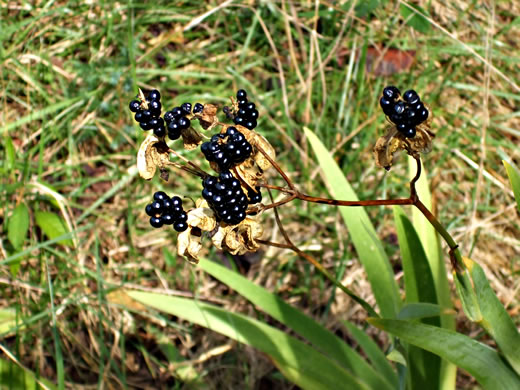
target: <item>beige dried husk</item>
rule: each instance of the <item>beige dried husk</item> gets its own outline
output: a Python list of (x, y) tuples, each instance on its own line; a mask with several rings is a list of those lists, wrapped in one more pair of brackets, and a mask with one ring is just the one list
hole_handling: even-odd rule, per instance
[(145, 138), (140, 147), (137, 156), (137, 163), (138, 171), (141, 177), (146, 180), (151, 180), (155, 175), (157, 168), (162, 169), (167, 167), (170, 164), (168, 148), (167, 144), (152, 134), (150, 134)]
[(252, 217), (248, 216), (241, 222), (237, 225), (228, 225), (222, 224), (217, 231), (212, 237), (213, 244), (218, 248), (226, 251), (234, 255), (242, 255), (248, 252), (255, 252), (261, 247), (257, 240), (260, 239), (263, 233), (263, 228), (259, 220), (258, 215)]
[(378, 139), (374, 147), (374, 156), (377, 165), (388, 170), (392, 167), (395, 155), (403, 149), (411, 156), (415, 158), (419, 158), (419, 154), (426, 154), (432, 151), (432, 142), (435, 135), (430, 131), (431, 119), (431, 111), (428, 107), (430, 114), (428, 120), (416, 127), (416, 135), (412, 138), (407, 138), (397, 130), (396, 126), (392, 123), (387, 128), (385, 134)]

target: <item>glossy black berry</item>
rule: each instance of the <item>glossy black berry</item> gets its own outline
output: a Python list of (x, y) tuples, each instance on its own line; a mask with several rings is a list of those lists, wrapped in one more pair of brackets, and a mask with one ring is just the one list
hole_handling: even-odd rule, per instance
[(425, 108), (424, 108), (420, 110), (417, 115), (417, 123), (421, 123), (425, 121), (426, 121), (427, 117), (428, 119), (429, 114), (428, 110)]
[(399, 114), (397, 115), (402, 115), (404, 112), (406, 108), (405, 104), (401, 101), (400, 101), (396, 103), (393, 108), (394, 113)]
[(161, 105), (160, 101), (156, 100), (151, 100), (148, 104), (149, 109), (152, 115), (155, 116), (159, 116), (161, 112), (162, 105)]
[(183, 110), (179, 107), (175, 107), (171, 110), (174, 116), (175, 117), (179, 117), (183, 115), (184, 114)]
[(140, 108), (141, 104), (138, 100), (134, 100), (130, 102), (129, 107), (130, 111), (133, 112), (137, 112)]
[(152, 207), (152, 204), (147, 204), (146, 208), (145, 206), (145, 211), (148, 216), (154, 216), (155, 214), (155, 213)]
[(140, 122), (140, 126), (142, 129), (142, 130), (146, 131), (151, 129), (152, 128), (151, 124), (147, 121), (142, 121), (144, 122)]
[(136, 121), (140, 123), (140, 122), (144, 121), (143, 115), (142, 111), (138, 111), (135, 115), (134, 117)]
[(151, 101), (152, 100), (160, 100), (161, 96), (158, 90), (152, 90), (148, 95), (147, 100)]
[(183, 221), (179, 221), (175, 223), (173, 227), (174, 227), (174, 230), (178, 231), (176, 232), (181, 232), (185, 231), (188, 227), (187, 223)]
[(192, 107), (191, 103), (186, 102), (188, 103), (183, 103), (181, 106), (181, 108), (185, 114), (191, 114)]
[(383, 96), (380, 100), (380, 105), (386, 115), (391, 115), (393, 109), (394, 103), (393, 101)]
[(170, 122), (173, 120), (174, 120), (175, 117), (172, 111), (168, 111), (164, 114), (164, 118), (165, 122), (169, 123)]
[(394, 101), (399, 97), (400, 93), (399, 89), (394, 86), (388, 86), (384, 88), (383, 92), (383, 96), (389, 100)]
[(252, 121), (247, 121), (244, 123), (244, 127), (248, 128), (249, 130), (253, 130), (257, 125), (257, 124), (256, 120), (250, 120)]
[(200, 103), (196, 103), (193, 108), (193, 113), (201, 113), (203, 110), (204, 106)]
[(248, 193), (249, 200), (249, 204), (254, 204), (258, 203), (262, 201), (262, 196), (260, 192), (260, 187), (257, 186), (255, 189), (256, 189), (256, 192), (251, 190)]
[(157, 217), (153, 216), (154, 217), (151, 217), (149, 221), (150, 221), (151, 226), (155, 228), (159, 228), (163, 226), (163, 222), (161, 217)]
[(161, 222), (166, 225), (171, 225), (173, 224), (175, 220), (172, 214), (170, 214), (166, 213), (161, 216)]
[(243, 100), (247, 98), (247, 94), (245, 90), (241, 89), (239, 89), (236, 94), (237, 99), (239, 100)]
[(408, 138), (412, 138), (416, 135), (416, 131), (415, 127), (409, 127), (402, 131), (402, 133)]
[(186, 129), (190, 127), (190, 120), (185, 117), (182, 117), (177, 120), (178, 124), (181, 129)]
[(165, 199), (169, 199), (169, 197), (165, 192), (161, 191), (154, 192), (153, 199), (157, 201), (161, 201)]
[(403, 98), (407, 103), (411, 104), (415, 104), (419, 102), (420, 100), (418, 95), (416, 91), (412, 90), (408, 90), (403, 94)]

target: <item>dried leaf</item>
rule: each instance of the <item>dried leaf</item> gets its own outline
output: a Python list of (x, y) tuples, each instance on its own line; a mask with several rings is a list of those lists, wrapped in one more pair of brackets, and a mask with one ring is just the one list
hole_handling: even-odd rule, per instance
[(416, 54), (416, 50), (404, 50), (393, 48), (387, 48), (371, 47), (367, 49), (365, 65), (366, 71), (373, 73), (378, 76), (388, 76), (409, 70), (415, 60)]
[(236, 177), (250, 190), (254, 189), (258, 182), (263, 176), (263, 172), (257, 164), (253, 158), (248, 158), (243, 162), (233, 168)]
[(137, 156), (137, 165), (140, 176), (146, 180), (152, 179), (156, 172), (157, 168), (163, 168), (167, 166), (169, 162), (169, 156), (168, 147), (165, 142), (160, 140), (151, 134), (145, 138), (140, 147)]

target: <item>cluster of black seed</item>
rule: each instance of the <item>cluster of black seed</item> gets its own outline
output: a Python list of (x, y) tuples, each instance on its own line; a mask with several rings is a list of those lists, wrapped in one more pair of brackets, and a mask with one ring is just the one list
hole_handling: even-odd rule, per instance
[(234, 165), (243, 162), (251, 155), (252, 147), (243, 134), (234, 127), (230, 126), (227, 129), (225, 134), (220, 133), (213, 136), (209, 142), (206, 142), (201, 145), (201, 150), (208, 161), (215, 162), (218, 166), (220, 171), (226, 171)]
[(257, 125), (257, 121), (259, 114), (254, 103), (248, 101), (246, 91), (242, 89), (239, 89), (236, 94), (238, 106), (238, 111), (234, 117), (234, 123), (245, 127), (250, 130), (254, 129)]
[(164, 115), (164, 119), (167, 125), (168, 137), (172, 140), (178, 139), (181, 135), (182, 131), (189, 128), (191, 123), (190, 120), (185, 116), (191, 114), (192, 108), (191, 103), (184, 103), (179, 107), (175, 107), (171, 110), (166, 112)]
[(218, 177), (210, 176), (206, 177), (203, 181), (203, 186), (202, 195), (216, 214), (218, 219), (230, 225), (236, 225), (246, 218), (246, 212), (249, 202), (248, 198), (242, 189), (239, 181), (234, 177), (230, 171), (222, 171)]
[(425, 121), (429, 117), (429, 112), (421, 101), (419, 95), (413, 90), (406, 91), (402, 96), (402, 101), (400, 98), (400, 90), (393, 86), (386, 86), (383, 91), (383, 95), (380, 100), (380, 104), (384, 112), (395, 125), (398, 131), (408, 138), (413, 138), (416, 134), (416, 126)]
[(161, 110), (162, 106), (160, 100), (161, 96), (158, 90), (152, 90), (148, 95), (146, 99), (146, 104), (145, 104), (139, 100), (132, 100), (129, 105), (129, 110), (135, 113), (135, 120), (139, 123), (141, 128), (145, 131), (152, 130), (157, 137), (163, 137), (166, 135), (166, 131), (164, 121), (161, 117)]
[(154, 201), (146, 206), (145, 211), (150, 217), (150, 223), (152, 227), (159, 228), (165, 225), (173, 225), (173, 227), (178, 233), (186, 230), (188, 226), (187, 223), (187, 215), (182, 206), (182, 201), (180, 197), (176, 196), (170, 198), (167, 194), (162, 191), (158, 191), (153, 196)]

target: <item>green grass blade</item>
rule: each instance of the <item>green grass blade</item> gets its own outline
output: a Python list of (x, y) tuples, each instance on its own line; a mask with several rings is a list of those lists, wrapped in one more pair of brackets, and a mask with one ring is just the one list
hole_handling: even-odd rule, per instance
[[(399, 206), (393, 206), (394, 214), (401, 253), (405, 281), (406, 303), (424, 303), (437, 304), (437, 298), (435, 287), (427, 258), (418, 236), (412, 224)], [(416, 388), (436, 390), (439, 386), (439, 382), (441, 365), (441, 359), (437, 356), (427, 351), (412, 346), (408, 348), (409, 358), (409, 365), (412, 388)], [(422, 320), (422, 322), (437, 326), (440, 326), (440, 317), (430, 317)]]
[(160, 294), (130, 291), (129, 296), (141, 303), (155, 309), (184, 319), (222, 334), (234, 340), (254, 347), (269, 355), (288, 377), (293, 382), (304, 389), (326, 389), (335, 388), (339, 382), (347, 388), (356, 389), (371, 389), (333, 361), (306, 344), (264, 323), (240, 314), (233, 313), (219, 307), (190, 299), (162, 295)]
[(431, 317), (438, 317), (442, 313), (442, 309), (439, 305), (428, 303), (408, 303), (403, 306), (398, 315), (398, 319), (405, 320), (413, 320), (426, 318)]
[(502, 360), (498, 353), (489, 347), (466, 336), (453, 331), (428, 325), (406, 321), (389, 319), (378, 319), (372, 318), (367, 321), (375, 326), (396, 336), (407, 342), (436, 354), (469, 372), (485, 389), (493, 390), (500, 389), (520, 389), (520, 377), (513, 372)]
[(394, 369), (381, 349), (368, 335), (356, 326), (348, 321), (341, 321), (347, 328), (349, 332), (359, 345), (367, 357), (375, 368), (377, 372), (379, 372), (392, 383), (393, 389), (398, 388), (398, 378)]
[(274, 294), (255, 284), (238, 274), (214, 262), (203, 260), (199, 263), (199, 267), (217, 279), (231, 287), (236, 291), (272, 317), (284, 324), (306, 339), (319, 350), (330, 358), (335, 360), (374, 389), (393, 389), (391, 383), (366, 362), (363, 358), (342, 340), (312, 319), (288, 304)]
[(9, 221), (8, 226), (8, 238), (11, 243), (16, 250), (20, 250), (22, 248), (24, 241), (26, 237), (29, 226), (29, 212), (27, 207), (24, 203), (20, 203), (15, 209)]
[[(341, 207), (340, 211), (349, 231), (360, 260), (365, 269), (381, 313), (385, 317), (395, 317), (401, 305), (397, 285), (388, 259), (379, 240), (366, 212), (361, 207)], [(304, 128), (305, 133), (313, 148), (331, 193), (336, 199), (359, 200), (344, 175), (323, 144), (310, 129)]]
[(520, 174), (517, 169), (505, 161), (503, 161), (503, 163), (506, 169), (513, 191), (517, 203), (517, 207), (520, 212)]
[(464, 260), (470, 271), (482, 315), (482, 319), (480, 323), (493, 338), (497, 343), (501, 351), (516, 372), (520, 375), (520, 335), (514, 323), (502, 304), (497, 297), (490, 285), (481, 266), (468, 259)]

